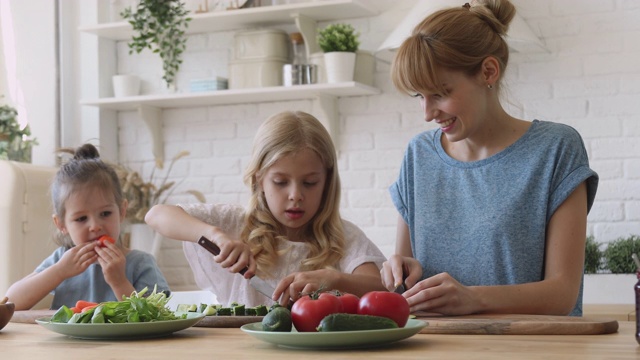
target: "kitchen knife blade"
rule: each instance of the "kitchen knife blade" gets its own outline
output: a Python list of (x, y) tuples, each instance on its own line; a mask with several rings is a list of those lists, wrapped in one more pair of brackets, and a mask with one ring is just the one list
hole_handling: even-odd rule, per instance
[[(255, 275), (249, 279), (249, 284), (253, 287), (259, 292), (271, 299), (275, 290), (276, 289), (262, 279)], [(202, 235), (198, 242), (198, 244), (214, 255), (220, 255), (220, 248), (214, 243)], [(242, 276), (246, 272), (248, 268), (246, 267), (239, 272)]]

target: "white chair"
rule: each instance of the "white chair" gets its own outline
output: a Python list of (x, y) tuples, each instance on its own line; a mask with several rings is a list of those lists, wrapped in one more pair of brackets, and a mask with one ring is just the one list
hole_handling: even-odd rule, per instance
[[(0, 160), (0, 297), (3, 297), (10, 285), (16, 281), (33, 272), (38, 265), (55, 250), (56, 246), (53, 242), (54, 226), (52, 220), (52, 208), (49, 187), (57, 168), (40, 166), (12, 161)], [(32, 308), (36, 309), (48, 308), (52, 298), (48, 297)]]

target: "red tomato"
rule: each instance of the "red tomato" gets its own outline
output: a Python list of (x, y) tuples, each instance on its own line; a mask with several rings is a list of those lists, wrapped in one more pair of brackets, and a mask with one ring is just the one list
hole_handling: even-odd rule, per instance
[(340, 293), (337, 295), (342, 304), (343, 309), (342, 312), (352, 314), (358, 314), (358, 309), (360, 298), (354, 294), (346, 293)]
[(315, 332), (320, 323), (325, 316), (342, 311), (342, 304), (338, 298), (334, 295), (329, 293), (321, 293), (316, 299), (313, 295), (305, 296), (298, 299), (293, 305), (291, 311), (292, 322), (298, 332)]
[(102, 235), (104, 236), (100, 236), (98, 239), (99, 242), (101, 247), (105, 247), (106, 246), (105, 242), (109, 241), (107, 242), (115, 243), (115, 240), (111, 237), (107, 235)]
[(83, 300), (78, 300), (75, 307), (80, 310), (82, 310), (88, 307), (94, 307), (100, 304)]
[(358, 310), (358, 314), (380, 316), (389, 318), (396, 322), (399, 327), (404, 327), (408, 320), (410, 313), (410, 308), (406, 299), (401, 295), (397, 293), (385, 291), (373, 291), (362, 296), (359, 302)]

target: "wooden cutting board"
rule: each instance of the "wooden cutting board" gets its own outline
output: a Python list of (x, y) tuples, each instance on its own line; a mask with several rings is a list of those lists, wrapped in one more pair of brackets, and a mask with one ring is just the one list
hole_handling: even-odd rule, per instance
[(428, 334), (482, 334), (505, 335), (591, 335), (615, 333), (618, 329), (618, 322), (612, 319), (593, 317), (581, 317), (534, 315), (495, 314), (475, 315), (449, 317), (439, 316), (417, 316), (416, 319), (427, 321), (428, 325), (419, 333)]
[(261, 322), (264, 316), (206, 316), (201, 320), (194, 326), (199, 327), (231, 328), (238, 328), (245, 324), (257, 322)]
[[(515, 335), (591, 335), (615, 333), (618, 329), (618, 322), (614, 319), (595, 317), (578, 317), (534, 315), (494, 314), (483, 314), (451, 317), (437, 316), (416, 316), (416, 319), (426, 321), (429, 325), (419, 332), (425, 334), (472, 334)], [(207, 316), (194, 326), (201, 327), (236, 328), (248, 323), (258, 322), (262, 321), (263, 316)], [(15, 311), (10, 322), (23, 323), (34, 323), (37, 318), (52, 316), (56, 310), (29, 310), (25, 311)]]

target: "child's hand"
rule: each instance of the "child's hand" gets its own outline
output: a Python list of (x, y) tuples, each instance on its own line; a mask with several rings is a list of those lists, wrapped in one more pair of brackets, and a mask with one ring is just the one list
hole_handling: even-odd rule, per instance
[(58, 269), (61, 276), (65, 279), (75, 276), (83, 272), (92, 264), (96, 262), (97, 256), (95, 249), (97, 245), (93, 242), (90, 242), (72, 247), (64, 253), (61, 259), (55, 265)]
[(125, 281), (128, 281), (125, 274), (126, 262), (126, 256), (118, 246), (110, 242), (104, 242), (105, 247), (97, 246), (95, 250), (98, 256), (97, 260), (100, 263), (105, 280), (112, 287)]
[(337, 284), (341, 274), (339, 271), (330, 269), (321, 269), (310, 271), (298, 272), (290, 274), (285, 277), (279, 282), (274, 291), (273, 300), (279, 301), (281, 306), (286, 306), (290, 300), (294, 302), (304, 294), (308, 294), (321, 289), (329, 291), (337, 288)]
[(237, 240), (233, 240), (225, 236), (216, 237), (216, 243), (220, 249), (220, 254), (214, 257), (214, 261), (224, 268), (233, 273), (239, 272), (246, 268), (244, 276), (247, 279), (251, 278), (255, 273), (257, 265), (249, 246), (244, 242)]

